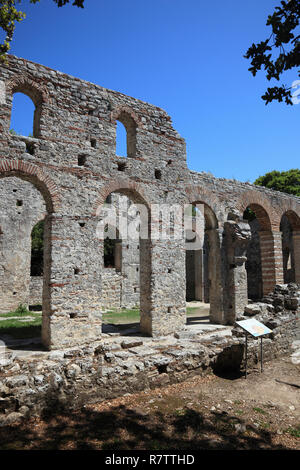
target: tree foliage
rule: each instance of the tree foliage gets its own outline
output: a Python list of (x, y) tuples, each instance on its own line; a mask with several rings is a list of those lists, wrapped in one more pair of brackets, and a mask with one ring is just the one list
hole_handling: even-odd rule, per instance
[(107, 237), (107, 238), (104, 239), (104, 266), (107, 267), (114, 267), (115, 263), (115, 247), (116, 241)]
[(256, 220), (256, 215), (254, 211), (248, 207), (244, 212), (243, 217), (244, 220), (248, 220), (248, 222), (250, 222), (254, 220), (255, 218)]
[[(286, 71), (300, 66), (300, 37), (298, 28), (300, 16), (300, 0), (289, 0), (287, 1), (281, 1), (281, 5), (275, 8), (274, 14), (268, 16), (266, 25), (272, 27), (272, 33), (267, 39), (251, 46), (244, 57), (251, 60), (251, 66), (248, 70), (255, 76), (263, 66), (268, 80), (275, 79), (279, 81), (282, 74)], [(266, 105), (274, 100), (281, 102), (285, 100), (286, 104), (293, 105), (291, 88), (284, 85), (267, 88), (266, 92), (262, 97)], [(298, 75), (300, 79), (300, 69), (298, 69)]]
[(255, 180), (254, 184), (267, 187), (267, 188), (287, 193), (298, 196), (300, 196), (300, 169), (292, 169), (290, 170), (281, 172), (276, 170), (269, 172)]
[(36, 276), (41, 276), (43, 273), (43, 261), (44, 239), (43, 241), (44, 233), (44, 220), (41, 220), (33, 227), (31, 235), (31, 275)]
[[(0, 0), (0, 26), (3, 30), (6, 36), (4, 40), (0, 46), (0, 57), (4, 57), (6, 53), (10, 50), (10, 45), (14, 34), (16, 23), (20, 22), (26, 17), (25, 13), (17, 9), (17, 6), (21, 4), (22, 0)], [(61, 7), (71, 2), (68, 0), (52, 0), (58, 5), (56, 6)], [(72, 5), (82, 8), (84, 7), (84, 0), (73, 0)], [(30, 0), (30, 4), (35, 4), (40, 2), (40, 0)]]

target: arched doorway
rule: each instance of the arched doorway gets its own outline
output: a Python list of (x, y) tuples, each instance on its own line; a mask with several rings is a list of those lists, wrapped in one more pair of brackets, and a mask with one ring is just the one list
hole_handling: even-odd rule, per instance
[(192, 212), (192, 226), (186, 234), (189, 242), (186, 246), (186, 297), (187, 301), (199, 301), (206, 305), (202, 308), (204, 316), (207, 316), (210, 322), (215, 323), (223, 323), (223, 314), (221, 278), (221, 251), (220, 240), (218, 230), (218, 221), (214, 212), (208, 204), (201, 202), (193, 202), (191, 210)]
[[(43, 285), (47, 286), (51, 268), (49, 255), (43, 264), (39, 263), (39, 270), (42, 269), (42, 276), (44, 280), (39, 286), (39, 304), (43, 303), (43, 313), (38, 314), (33, 312), (29, 313), (27, 309), (32, 303), (32, 286), (31, 282), (32, 266), (32, 232), (38, 220), (48, 217), (53, 211), (51, 196), (40, 180), (35, 176), (13, 170), (0, 175), (0, 214), (2, 233), (0, 243), (0, 315), (7, 315), (11, 312), (18, 312), (12, 325), (2, 322), (2, 326), (7, 325), (7, 335), (6, 342), (10, 337), (18, 339), (35, 337), (35, 341), (47, 337), (49, 309), (49, 299), (45, 290), (44, 295), (44, 302), (42, 302), (42, 295)], [(49, 254), (50, 234), (50, 224), (48, 223), (45, 232), (46, 243), (42, 242), (42, 250), (45, 245)], [(18, 320), (18, 314), (26, 318)], [(36, 269), (38, 264), (34, 263)]]
[(248, 221), (251, 232), (251, 238), (247, 247), (247, 258), (246, 265), (248, 293), (248, 298), (252, 300), (258, 300), (273, 290), (276, 282), (276, 270), (274, 248), (275, 244), (274, 237), (276, 232), (272, 232), (270, 218), (266, 210), (261, 205), (254, 203), (250, 203), (246, 208), (243, 215), (244, 220)]
[[(104, 205), (99, 212), (104, 221), (100, 238), (103, 244), (102, 294), (102, 305), (105, 311), (115, 309), (118, 315), (119, 311), (119, 321), (116, 316), (108, 315), (108, 320), (119, 324), (124, 317), (124, 322), (136, 324), (140, 331), (147, 334), (151, 334), (150, 299), (150, 288), (151, 265), (150, 242), (148, 237), (150, 233), (150, 212), (147, 205), (141, 196), (136, 191), (121, 189), (110, 193), (107, 197)], [(106, 321), (104, 312), (104, 326)]]

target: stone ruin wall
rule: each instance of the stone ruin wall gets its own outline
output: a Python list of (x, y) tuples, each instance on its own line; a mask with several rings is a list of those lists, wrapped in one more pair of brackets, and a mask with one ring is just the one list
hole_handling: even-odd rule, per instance
[(1, 298), (0, 312), (4, 313), (10, 311), (14, 310), (21, 304), (29, 305), (30, 301), (30, 271), (31, 249), (31, 232), (34, 225), (45, 217), (46, 209), (44, 201), (40, 193), (31, 183), (13, 177), (0, 180), (0, 225), (1, 229), (0, 242), (0, 280), (1, 290), (6, 293)]
[[(2, 234), (1, 238), (2, 256), (1, 272), (3, 273), (3, 288), (8, 294), (0, 308), (3, 313), (16, 308), (21, 304), (32, 305), (42, 305), (43, 277), (31, 276), (29, 281), (30, 258), (29, 254), (31, 229), (36, 222), (43, 219), (46, 214), (45, 203), (40, 193), (32, 184), (24, 182), (17, 178), (12, 177), (0, 180), (0, 207)], [(103, 270), (102, 283), (102, 308), (107, 309), (133, 308), (139, 306), (139, 247), (138, 242), (122, 240), (121, 253), (121, 269), (117, 270), (113, 267), (109, 267)], [(186, 251), (186, 294), (187, 300), (198, 300), (209, 303), (208, 251), (209, 247), (206, 238), (205, 243), (201, 252), (198, 264), (193, 251)], [(259, 234), (260, 227), (258, 219), (249, 222), (251, 233), (251, 239), (248, 244), (247, 257), (248, 298), (256, 300), (263, 298), (262, 285)], [(288, 253), (284, 260), (284, 264), (290, 266), (286, 274), (285, 282), (292, 282), (294, 275), (294, 260), (291, 226), (285, 217), (281, 228), (283, 235), (282, 246), (283, 254)], [(118, 208), (119, 196), (113, 194), (109, 202)], [(131, 203), (128, 197), (121, 196), (126, 205)], [(18, 225), (21, 229), (16, 228), (16, 221)]]
[[(185, 203), (202, 202), (205, 206), (206, 234), (209, 246), (210, 320), (215, 323), (232, 324), (248, 302), (246, 269), (247, 245), (251, 237), (249, 224), (242, 219), (246, 206), (254, 207), (259, 216), (263, 285), (263, 294), (271, 292), (275, 285), (283, 282), (283, 267), (280, 222), (283, 215), (288, 213), (293, 226), (294, 260), (300, 259), (300, 211), (299, 198), (236, 181), (213, 177), (208, 174), (189, 171), (186, 164), (185, 142), (174, 129), (167, 113), (158, 107), (13, 56), (8, 56), (8, 62), (0, 67), (0, 177), (16, 177), (33, 184), (43, 197), (47, 212), (45, 223), (45, 264), (43, 298), (43, 320), (42, 335), (45, 346), (51, 349), (67, 347), (99, 340), (102, 334), (103, 287), (105, 283), (105, 269), (103, 265), (103, 239), (97, 235), (97, 227), (101, 218), (101, 210), (109, 193), (116, 192), (128, 196), (134, 202), (146, 203), (149, 212), (151, 204), (179, 204), (182, 208)], [(170, 334), (185, 326), (186, 308), (185, 246), (184, 239), (154, 240), (149, 241), (141, 239), (139, 244), (140, 280), (141, 332), (157, 337)], [(12, 99), (14, 92), (22, 92), (28, 95), (35, 104), (34, 125), (34, 138), (14, 136), (9, 133)], [(116, 156), (116, 123), (117, 119), (125, 125), (127, 132), (127, 158)], [(296, 282), (300, 280), (299, 261), (294, 268)], [(157, 222), (153, 215), (150, 228)]]
[[(216, 339), (213, 333), (209, 339), (205, 333), (189, 332), (178, 332), (172, 337), (165, 338), (163, 342), (143, 337), (114, 337), (107, 335), (101, 340), (84, 346), (69, 348), (62, 351), (37, 352), (32, 356), (17, 357), (12, 351), (0, 363), (0, 426), (22, 421), (30, 416), (37, 416), (44, 412), (61, 409), (66, 410), (77, 408), (90, 402), (104, 400), (130, 393), (180, 382), (195, 376), (214, 372), (240, 373), (244, 368), (245, 342), (244, 333), (238, 328), (234, 328), (231, 335), (224, 335)], [(299, 286), (277, 286), (274, 292), (264, 299), (264, 303), (250, 304), (238, 319), (255, 318), (264, 323), (272, 329), (272, 334), (263, 340), (264, 362), (291, 353), (291, 343), (300, 337), (300, 293)], [(259, 367), (260, 355), (259, 338), (248, 338), (248, 369)]]
[[(58, 404), (72, 407), (93, 399), (106, 398), (184, 380), (191, 376), (220, 368), (232, 367), (240, 369), (244, 351), (244, 340), (234, 328), (233, 335), (206, 341), (199, 335), (185, 330), (186, 304), (185, 246), (183, 240), (139, 240), (139, 259), (128, 257), (133, 267), (139, 265), (141, 332), (148, 336), (133, 338), (114, 337), (102, 332), (102, 311), (114, 284), (109, 280), (115, 276), (116, 304), (130, 276), (103, 266), (103, 239), (96, 230), (102, 215), (101, 209), (112, 191), (127, 196), (134, 202), (145, 202), (149, 210), (151, 204), (180, 204), (199, 202), (204, 203), (205, 235), (209, 249), (206, 253), (209, 277), (210, 322), (231, 325), (237, 320), (252, 316), (269, 325), (273, 332), (264, 344), (265, 360), (289, 352), (293, 339), (299, 339), (299, 285), (282, 285), (284, 275), (280, 223), (285, 213), (292, 228), (283, 243), (293, 250), (293, 278), (300, 284), (300, 206), (298, 198), (237, 181), (215, 178), (211, 175), (189, 171), (186, 165), (185, 142), (174, 129), (166, 112), (152, 105), (16, 57), (8, 56), (8, 62), (0, 66), (0, 147), (1, 205), (1, 279), (0, 302), (10, 310), (14, 305), (16, 292), (24, 292), (24, 303), (29, 291), (29, 274), (30, 232), (46, 209), (45, 224), (42, 339), (49, 352), (39, 351), (33, 356), (17, 357), (11, 350), (0, 362), (0, 399), (4, 417), (0, 416), (0, 426)], [(255, 210), (259, 224), (258, 235), (261, 255), (263, 302), (248, 304), (246, 263), (251, 228), (242, 216), (247, 206)], [(12, 96), (17, 91), (26, 93), (35, 103), (34, 138), (14, 136), (9, 133)], [(129, 156), (125, 158), (115, 155), (116, 120), (123, 122), (127, 130)], [(5, 185), (9, 177), (25, 191), (22, 206), (16, 206), (17, 194)], [(257, 344), (254, 340), (249, 343), (249, 364), (258, 362)], [(7, 210), (10, 215), (9, 224), (3, 215)], [(157, 221), (152, 216), (150, 229)]]
[[(46, 243), (45, 254), (47, 270), (45, 274), (43, 340), (48, 347), (64, 347), (83, 342), (89, 342), (101, 338), (101, 323), (102, 247), (96, 236), (96, 230), (99, 219), (97, 212), (111, 191), (126, 191), (135, 201), (158, 202), (165, 201), (168, 193), (172, 200), (182, 201), (183, 196), (175, 183), (186, 177), (187, 173), (184, 141), (172, 127), (170, 118), (163, 110), (151, 105), (15, 57), (10, 56), (7, 64), (1, 67), (0, 74), (2, 103), (0, 112), (1, 132), (0, 152), (2, 176), (17, 176), (31, 181), (43, 194), (49, 214), (46, 219)], [(158, 243), (150, 247), (148, 243), (141, 243), (140, 250), (145, 261), (141, 267), (142, 329), (149, 334), (167, 334), (184, 322), (185, 312), (184, 279), (177, 277), (176, 268), (165, 283), (163, 279), (175, 254), (177, 263), (182, 263), (184, 259), (181, 242), (174, 241), (163, 247)], [(12, 136), (9, 131), (12, 96), (17, 90), (30, 95), (36, 106), (34, 131), (35, 138)], [(115, 155), (116, 119), (120, 119), (127, 126), (130, 143), (127, 159)], [(25, 152), (29, 144), (34, 152)], [(151, 278), (162, 279), (154, 283)], [(165, 253), (162, 260), (161, 249)]]
[[(0, 226), (2, 231), (0, 241), (0, 268), (2, 289), (6, 294), (0, 306), (0, 314), (15, 310), (20, 304), (28, 306), (42, 305), (43, 287), (43, 276), (30, 276), (31, 253), (31, 233), (35, 224), (46, 216), (46, 210), (45, 203), (40, 193), (31, 183), (26, 182), (14, 177), (0, 180)], [(139, 306), (139, 255), (138, 251), (139, 247), (137, 242), (123, 240), (122, 245), (122, 264), (120, 273), (114, 268), (103, 269), (102, 286), (102, 308), (107, 309), (133, 308)], [(118, 198), (113, 195), (112, 204), (118, 207)], [(128, 198), (124, 195), (123, 199), (127, 202)]]
[(33, 306), (37, 307), (38, 306), (42, 306), (43, 288), (43, 276), (31, 276), (30, 280), (29, 291), (29, 295), (28, 306)]

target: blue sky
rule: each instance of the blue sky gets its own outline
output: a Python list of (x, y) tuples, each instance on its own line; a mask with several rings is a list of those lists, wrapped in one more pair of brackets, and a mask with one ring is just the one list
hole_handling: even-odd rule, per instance
[[(260, 98), (269, 84), (262, 71), (254, 79), (248, 70), (250, 64), (243, 56), (250, 45), (269, 36), (271, 30), (265, 26), (268, 14), (272, 13), (279, 0), (233, 0), (208, 2), (203, 0), (85, 0), (86, 5), (84, 10), (69, 5), (58, 9), (52, 0), (41, 0), (40, 4), (30, 5), (28, 0), (23, 0), (21, 4), (28, 17), (24, 22), (17, 25), (11, 53), (111, 89), (116, 90), (162, 107), (171, 115), (174, 127), (185, 138), (187, 145), (187, 159), (189, 168), (196, 171), (208, 171), (217, 176), (253, 182), (258, 176), (274, 169), (281, 171), (299, 167), (299, 138), (300, 104), (295, 106), (275, 103), (266, 106)], [(11, 126), (18, 130), (26, 121), (26, 106), (20, 103), (20, 109)], [(298, 78), (296, 69), (284, 76), (282, 82), (290, 86)]]

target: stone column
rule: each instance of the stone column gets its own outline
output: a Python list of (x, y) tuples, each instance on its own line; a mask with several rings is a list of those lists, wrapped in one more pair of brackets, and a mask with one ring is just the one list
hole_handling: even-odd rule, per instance
[(146, 239), (140, 239), (140, 332), (150, 336), (152, 335), (152, 291), (152, 286), (151, 279), (152, 281), (151, 254), (151, 244), (150, 240)]
[(266, 295), (273, 291), (276, 284), (284, 284), (283, 268), (282, 245), (282, 236), (281, 232), (273, 231), (260, 231), (259, 234), (260, 239), (261, 257), (262, 274), (263, 290), (263, 295)]
[(185, 297), (186, 289), (185, 266), (185, 247), (184, 240), (167, 240), (164, 239), (160, 240), (141, 240), (140, 246), (141, 252), (141, 295), (140, 324), (141, 332), (155, 337), (172, 334), (184, 328), (186, 321), (186, 302)]
[(204, 232), (208, 239), (209, 248), (208, 263), (208, 276), (210, 284), (209, 295), (210, 310), (209, 317), (211, 323), (224, 324), (224, 304), (223, 293), (222, 270), (221, 247), (222, 232), (217, 229), (209, 229)]
[(227, 304), (225, 320), (225, 324), (234, 324), (238, 315), (242, 315), (244, 313), (244, 309), (248, 302), (247, 281), (247, 274), (245, 266), (248, 241), (250, 240), (251, 236), (250, 228), (248, 223), (236, 220), (238, 221), (229, 221), (225, 223), (225, 233), (227, 257), (227, 290)]
[(116, 241), (115, 244), (115, 250), (114, 254), (115, 268), (117, 271), (121, 271), (122, 269), (122, 241)]
[(295, 281), (296, 283), (300, 284), (300, 231), (293, 231), (293, 241), (294, 253), (295, 273)]
[[(45, 221), (44, 252), (44, 273), (42, 337), (44, 345), (49, 349), (63, 348), (86, 344), (101, 338), (102, 330), (101, 297), (101, 276), (103, 268), (103, 243), (97, 238), (96, 231), (98, 218), (94, 217), (81, 218), (55, 214), (47, 217)], [(84, 218), (84, 226), (79, 224)]]
[(204, 292), (203, 285), (203, 250), (197, 250), (194, 252), (195, 268), (195, 300), (203, 301), (203, 290)]
[(31, 233), (33, 225), (32, 214), (27, 210), (24, 214), (15, 215), (9, 204), (9, 201), (6, 215), (3, 210), (0, 216), (0, 224), (3, 233), (0, 234), (0, 312), (5, 313), (15, 310), (20, 304), (28, 306), (29, 302), (30, 271), (31, 261)]
[[(210, 250), (208, 236), (208, 232), (206, 232), (205, 235), (204, 239), (203, 252), (203, 302), (208, 303), (210, 302), (210, 289), (209, 268), (209, 254)], [(219, 248), (221, 248), (221, 241), (222, 237), (219, 237)]]
[(0, 190), (0, 312), (4, 313), (10, 311), (14, 310), (21, 304), (29, 305), (30, 270), (31, 268), (31, 233), (34, 226), (38, 220), (43, 220), (45, 213), (45, 205), (43, 197), (40, 193), (32, 184), (17, 177), (10, 177), (1, 179)]
[(28, 306), (29, 300), (30, 271), (31, 253), (31, 227), (26, 226), (26, 224), (20, 224), (16, 221), (10, 221), (5, 227), (5, 232), (0, 237), (0, 312), (5, 313), (15, 310), (20, 304)]

